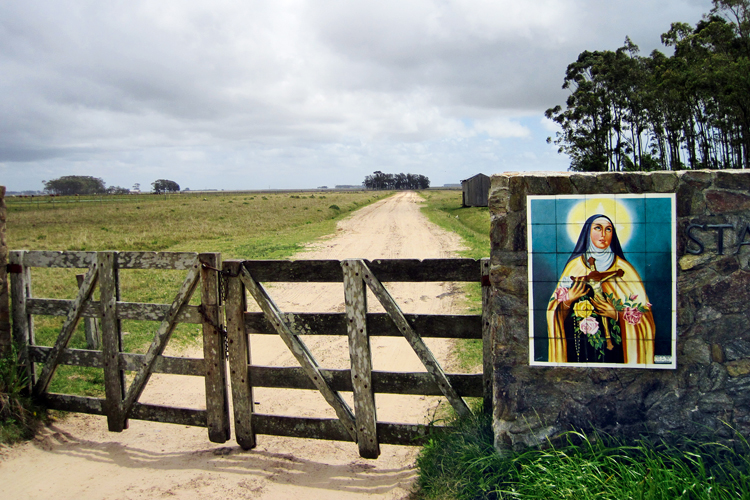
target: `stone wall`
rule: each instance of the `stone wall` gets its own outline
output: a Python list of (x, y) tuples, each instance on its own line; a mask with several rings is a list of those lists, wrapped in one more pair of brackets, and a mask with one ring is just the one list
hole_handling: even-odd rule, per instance
[(5, 203), (5, 196), (6, 188), (0, 185), (0, 354), (10, 346), (11, 340), (9, 304), (9, 288), (6, 265), (7, 267), (8, 252), (6, 236), (6, 223), (7, 211)]
[[(494, 348), (494, 426), (496, 445), (499, 449), (537, 444), (573, 428), (587, 430), (594, 428), (613, 434), (635, 436), (645, 432), (688, 435), (715, 429), (720, 436), (730, 436), (732, 431), (725, 423), (750, 437), (750, 264), (750, 171), (688, 171), (678, 172), (574, 174), (565, 173), (493, 175), (489, 204), (491, 216), (491, 271)], [(648, 193), (676, 193), (677, 219), (677, 370), (529, 366), (528, 276), (526, 195)], [(686, 235), (692, 223), (691, 235), (705, 247), (699, 255), (700, 246)], [(719, 232), (724, 236), (721, 254)], [(726, 225), (725, 229), (704, 227)]]

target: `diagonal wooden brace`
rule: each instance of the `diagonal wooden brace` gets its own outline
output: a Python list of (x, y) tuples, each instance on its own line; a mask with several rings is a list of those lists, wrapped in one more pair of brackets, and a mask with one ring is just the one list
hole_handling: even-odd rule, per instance
[(129, 388), (123, 403), (121, 419), (126, 419), (134, 404), (142, 393), (150, 377), (158, 357), (162, 354), (171, 335), (177, 323), (177, 318), (182, 308), (188, 304), (199, 282), (200, 274), (200, 264), (197, 258), (195, 263), (191, 268), (162, 322), (144, 358), (143, 364), (136, 374), (134, 379)]
[(314, 357), (303, 342), (298, 339), (285, 322), (279, 309), (265, 290), (250, 274), (244, 266), (240, 266), (240, 279), (261, 308), (266, 318), (272, 325), (300, 364), (307, 375), (326, 400), (334, 409), (339, 419), (355, 443), (358, 439), (356, 428), (356, 421), (351, 409), (338, 392), (333, 390), (325, 379), (321, 372), (318, 364)]
[(406, 319), (395, 301), (379, 280), (373, 274), (363, 260), (352, 261), (358, 268), (359, 275), (367, 284), (413, 349), (428, 372), (459, 416), (468, 416), (472, 414), (470, 409), (452, 386), (447, 377), (432, 353), (420, 337), (416, 333)]
[(80, 287), (72, 308), (69, 311), (56, 342), (45, 363), (42, 372), (35, 385), (33, 391), (35, 395), (43, 394), (47, 389), (52, 378), (58, 366), (61, 353), (66, 348), (81, 315), (84, 303), (90, 298), (98, 281), (99, 273), (98, 265), (94, 262), (89, 269)]

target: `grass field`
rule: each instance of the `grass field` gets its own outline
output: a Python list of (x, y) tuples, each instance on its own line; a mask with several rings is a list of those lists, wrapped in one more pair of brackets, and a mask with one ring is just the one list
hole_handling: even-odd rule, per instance
[[(182, 194), (111, 197), (78, 197), (37, 200), (8, 198), (7, 242), (10, 250), (160, 251), (221, 252), (223, 259), (276, 259), (289, 257), (317, 238), (334, 233), (336, 222), (350, 213), (392, 193), (359, 191), (355, 192), (233, 194), (186, 195)], [(129, 270), (121, 272), (122, 301), (170, 303), (186, 274), (176, 271)], [(100, 369), (60, 365), (50, 386), (52, 392), (88, 395), (103, 395), (103, 375)], [(77, 291), (75, 275), (85, 270), (34, 268), (32, 272), (33, 295), (37, 297), (72, 299)], [(124, 349), (130, 352), (145, 352), (157, 327), (156, 323), (144, 321), (123, 321)], [(53, 345), (65, 318), (37, 316), (35, 320), (36, 344)], [(170, 340), (170, 345), (196, 343), (200, 338), (200, 325), (180, 324)], [(84, 327), (80, 324), (69, 344), (70, 348), (86, 348)]]

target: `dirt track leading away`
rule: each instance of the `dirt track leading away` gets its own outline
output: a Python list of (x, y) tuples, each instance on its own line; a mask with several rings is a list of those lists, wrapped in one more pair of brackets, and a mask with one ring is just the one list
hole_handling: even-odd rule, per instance
[[(259, 435), (257, 448), (245, 452), (232, 441), (222, 444), (209, 443), (205, 429), (130, 420), (130, 428), (122, 433), (108, 433), (105, 417), (75, 414), (55, 423), (33, 442), (0, 451), (0, 499), (112, 499), (177, 498), (196, 499), (257, 498), (342, 499), (375, 498), (398, 499), (409, 497), (415, 477), (413, 465), (417, 450), (411, 447), (381, 445), (382, 456), (376, 460), (360, 459), (356, 444)], [(432, 225), (418, 210), (419, 197), (413, 193), (401, 193), (364, 208), (339, 224), (336, 235), (317, 242), (295, 259), (394, 258), (432, 258), (453, 257), (461, 244), (459, 238)], [(341, 284), (275, 285), (268, 291), (282, 310), (296, 312), (333, 312), (345, 310)], [(460, 296), (452, 284), (385, 284), (406, 313), (462, 313)], [(255, 389), (256, 410), (261, 413), (317, 417), (336, 417), (321, 395), (313, 391)], [(199, 377), (154, 375), (140, 400), (146, 402), (196, 408), (205, 408), (203, 382)], [(425, 423), (437, 404), (437, 398), (378, 395), (376, 401), (379, 421)], [(424, 371), (422, 365), (403, 339), (373, 338), (373, 369), (395, 371)], [(325, 336), (307, 336), (303, 339), (324, 368), (348, 368), (347, 339)], [(266, 335), (251, 335), (252, 363), (263, 365), (290, 366), (297, 364), (280, 339)], [(427, 342), (439, 361), (448, 362), (449, 346), (446, 342)], [(372, 311), (380, 309), (372, 295), (367, 299)], [(178, 354), (201, 357), (200, 352)]]

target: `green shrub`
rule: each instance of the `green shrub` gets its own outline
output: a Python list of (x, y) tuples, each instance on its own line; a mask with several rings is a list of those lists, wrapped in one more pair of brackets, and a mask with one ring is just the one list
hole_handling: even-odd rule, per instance
[(16, 348), (11, 348), (6, 354), (0, 357), (0, 443), (12, 443), (31, 438), (39, 426), (46, 418), (46, 410), (34, 403), (27, 393), (27, 379), (19, 369), (18, 354)]

